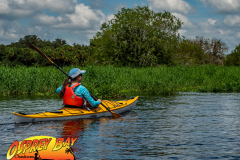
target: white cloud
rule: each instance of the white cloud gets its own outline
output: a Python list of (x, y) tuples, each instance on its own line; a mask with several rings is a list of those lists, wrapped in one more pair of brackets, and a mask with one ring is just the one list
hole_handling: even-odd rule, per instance
[(55, 24), (61, 21), (63, 19), (60, 17), (56, 17), (40, 14), (42, 15), (37, 15), (34, 19), (34, 21), (32, 23), (36, 26), (50, 26)]
[(150, 6), (149, 4), (150, 9), (163, 11), (164, 10), (171, 12), (176, 12), (184, 14), (187, 14), (192, 13), (196, 11), (195, 8), (194, 8), (187, 2), (183, 0), (148, 0), (150, 4)]
[(240, 16), (236, 15), (233, 16), (229, 15), (225, 17), (224, 20), (224, 24), (228, 26), (240, 26)]
[(21, 27), (20, 23), (16, 21), (9, 22), (9, 21), (0, 20), (0, 37), (1, 41), (8, 40), (14, 40), (20, 37), (19, 31)]
[(200, 0), (201, 2), (205, 4), (208, 4), (212, 7), (217, 9), (217, 12), (222, 13), (240, 13), (240, 1), (238, 0)]
[(83, 4), (77, 4), (75, 8), (75, 13), (65, 15), (72, 21), (69, 23), (57, 25), (54, 27), (59, 28), (57, 27), (63, 28), (67, 28), (82, 29), (88, 29), (95, 28), (99, 27), (103, 20), (104, 22), (105, 20), (105, 15), (99, 10), (93, 10)]
[(51, 12), (60, 13), (70, 13), (74, 12), (76, 3), (76, 0), (40, 0), (42, 1), (34, 0), (1, 0), (0, 3), (0, 18), (3, 19), (7, 19), (28, 18), (33, 16), (38, 13), (40, 13), (44, 10), (50, 10)]
[(214, 25), (216, 25), (214, 24), (218, 21), (216, 20), (214, 20), (210, 18), (211, 19), (206, 20), (210, 23), (208, 24)]
[(185, 34), (187, 31), (188, 30), (184, 30), (180, 29), (179, 31), (178, 29), (178, 32), (181, 36)]
[[(10, 0), (1, 0), (0, 3), (0, 17), (1, 19), (18, 18), (23, 18), (27, 16), (32, 15), (34, 12), (34, 10), (30, 9), (30, 10), (25, 8), (21, 8), (17, 7), (19, 5), (12, 4), (17, 2)], [(20, 2), (16, 3), (19, 4), (19, 3)]]
[(196, 28), (196, 26), (185, 16), (181, 14), (177, 13), (172, 13), (172, 15), (173, 15), (177, 18), (181, 20), (184, 24), (183, 23), (183, 28)]
[(208, 19), (204, 22), (200, 22), (197, 24), (198, 28), (198, 32), (201, 33), (199, 34), (203, 36), (206, 35), (213, 38), (215, 36), (219, 35), (219, 31), (216, 29), (218, 26), (213, 25), (213, 21)]
[(72, 45), (74, 44), (68, 39), (66, 40), (67, 44)]
[(218, 31), (219, 31), (221, 35), (225, 35), (229, 36), (234, 34), (235, 33), (231, 30), (230, 29), (228, 30), (219, 29)]
[(0, 20), (0, 44), (10, 44), (11, 42), (15, 42), (27, 35), (36, 35), (42, 38), (43, 39), (51, 39), (52, 37), (52, 33), (49, 32), (48, 29), (47, 29), (43, 27), (30, 27), (22, 26), (19, 22), (14, 20), (15, 21)]
[(106, 16), (106, 21), (109, 21), (114, 18), (114, 14), (111, 14)]
[(56, 17), (46, 15), (40, 14), (42, 15), (37, 15), (32, 22), (33, 25), (46, 26), (48, 26), (52, 28), (67, 29), (73, 29), (77, 30), (88, 29), (88, 30), (95, 29), (99, 29), (102, 22), (103, 23), (105, 20), (105, 15), (99, 10), (94, 10), (89, 7), (90, 6), (85, 6), (85, 5), (81, 3), (82, 4), (77, 4), (75, 7), (75, 12), (71, 14), (67, 14)]

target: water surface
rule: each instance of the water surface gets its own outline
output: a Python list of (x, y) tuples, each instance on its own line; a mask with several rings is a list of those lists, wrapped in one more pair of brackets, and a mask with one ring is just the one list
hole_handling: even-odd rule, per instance
[(76, 137), (78, 138), (73, 147), (75, 159), (240, 159), (240, 123), (239, 119), (240, 115), (240, 93), (178, 93), (180, 94), (169, 96), (140, 96), (137, 104), (134, 110), (117, 119), (107, 118), (78, 120), (45, 122), (35, 123), (15, 124), (12, 113), (13, 111), (29, 113), (35, 113), (40, 111), (60, 109), (62, 105), (62, 101), (58, 99), (45, 98), (32, 96), (22, 96), (0, 97), (0, 159), (6, 159), (6, 154), (9, 147), (14, 141), (21, 141), (29, 137), (42, 135), (51, 136), (58, 138), (63, 137)]

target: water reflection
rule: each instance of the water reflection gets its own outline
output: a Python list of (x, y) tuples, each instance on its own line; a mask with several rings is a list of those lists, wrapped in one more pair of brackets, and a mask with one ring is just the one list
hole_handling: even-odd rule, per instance
[(82, 131), (83, 133), (86, 126), (86, 123), (89, 121), (83, 120), (70, 120), (63, 123), (62, 133), (62, 136), (65, 138), (70, 137), (75, 138), (79, 138), (80, 136), (81, 134), (82, 136)]

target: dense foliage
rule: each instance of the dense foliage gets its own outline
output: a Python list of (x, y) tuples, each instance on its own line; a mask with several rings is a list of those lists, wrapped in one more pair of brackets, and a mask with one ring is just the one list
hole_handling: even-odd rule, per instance
[(240, 64), (240, 44), (237, 46), (236, 47), (231, 53), (232, 54), (227, 55), (226, 58), (225, 65), (230, 66), (239, 66)]
[[(201, 66), (184, 66), (168, 67), (164, 66), (158, 67), (133, 68), (127, 67), (99, 66), (85, 66), (87, 67), (77, 66), (81, 69), (85, 69), (87, 71), (83, 77), (82, 85), (86, 87), (92, 94), (100, 98), (105, 98), (111, 96), (132, 94), (141, 92), (144, 94), (152, 94), (156, 95), (161, 94), (170, 94), (182, 91), (222, 92), (236, 91), (240, 91), (240, 67), (229, 67), (206, 65)], [(2, 67), (0, 69), (0, 94), (35, 94), (50, 95), (58, 97), (56, 90), (63, 82), (66, 76), (53, 66), (51, 67), (27, 67), (23, 66), (13, 67)], [(68, 72), (73, 66), (63, 67), (64, 71)]]
[(8, 47), (21, 48), (27, 48), (31, 47), (28, 45), (30, 43), (34, 45), (40, 47), (38, 48), (42, 48), (46, 47), (53, 50), (54, 49), (55, 49), (66, 44), (66, 41), (65, 40), (57, 39), (56, 40), (52, 42), (48, 40), (43, 40), (38, 37), (35, 35), (28, 35), (23, 38), (20, 38), (18, 42), (14, 42), (9, 45), (8, 46)]
[(57, 39), (56, 40), (52, 42), (48, 41), (44, 41), (34, 35), (28, 35), (18, 41), (9, 45), (0, 45), (0, 62), (4, 65), (13, 66), (17, 65), (34, 66), (47, 66), (52, 64), (45, 60), (44, 60), (42, 56), (30, 47), (29, 42), (37, 47), (53, 61), (61, 66), (67, 65), (86, 65), (86, 59), (90, 59), (92, 51), (91, 47), (77, 44), (75, 44), (72, 46), (66, 44), (65, 40)]
[(133, 66), (153, 66), (157, 64), (169, 64), (170, 62), (171, 54), (174, 52), (175, 44), (177, 44), (179, 37), (177, 33), (178, 29), (182, 27), (182, 22), (170, 13), (165, 11), (164, 13), (159, 12), (157, 13), (154, 12), (147, 7), (141, 7), (137, 6), (132, 9), (128, 9), (122, 8), (122, 10), (115, 14), (114, 18), (107, 23), (102, 24), (101, 31), (92, 39), (90, 44), (96, 48), (99, 58), (108, 64), (114, 64), (126, 66), (130, 65)]

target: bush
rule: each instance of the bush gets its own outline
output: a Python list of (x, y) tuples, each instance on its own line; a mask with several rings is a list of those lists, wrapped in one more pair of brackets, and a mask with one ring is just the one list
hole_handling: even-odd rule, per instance
[(237, 47), (236, 45), (236, 48), (231, 52), (232, 53), (226, 56), (226, 60), (225, 60), (224, 64), (228, 66), (239, 66), (240, 64), (240, 43)]

